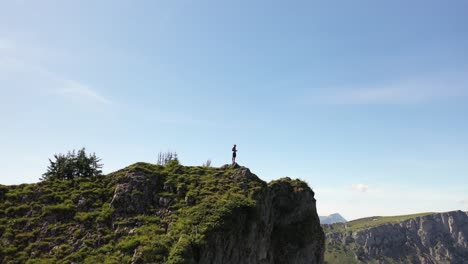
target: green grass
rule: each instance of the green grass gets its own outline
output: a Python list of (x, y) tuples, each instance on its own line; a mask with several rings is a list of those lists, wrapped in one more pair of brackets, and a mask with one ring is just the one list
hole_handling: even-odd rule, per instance
[(414, 218), (421, 217), (433, 214), (432, 212), (427, 212), (423, 213), (413, 214), (408, 215), (390, 216), (379, 216), (369, 217), (358, 219), (344, 223), (339, 223), (331, 225), (331, 229), (325, 228), (324, 231), (327, 232), (355, 231), (380, 225), (390, 223), (397, 223)]
[[(129, 263), (135, 253), (143, 263), (185, 263), (194, 256), (196, 249), (202, 247), (207, 236), (216, 231), (232, 228), (236, 216), (240, 214), (255, 217), (256, 200), (268, 185), (256, 177), (232, 177), (241, 170), (230, 167), (222, 169), (202, 166), (188, 167), (182, 166), (176, 162), (172, 162), (165, 166), (143, 163), (137, 163), (105, 176), (90, 178), (79, 178), (72, 180), (49, 180), (34, 184), (25, 184), (14, 186), (0, 186), (0, 241), (5, 244), (0, 249), (0, 263)], [(143, 214), (117, 215), (111, 205), (112, 198), (116, 187), (130, 170), (142, 172), (150, 179), (160, 179), (160, 189), (154, 190), (155, 197), (169, 197), (173, 200), (168, 208), (161, 208), (155, 203), (151, 203)], [(287, 179), (281, 179), (291, 183), (292, 188), (299, 191), (306, 187), (303, 182)], [(185, 201), (186, 194), (195, 198), (195, 205), (187, 205)], [(164, 191), (162, 185), (173, 186)], [(79, 205), (79, 201), (85, 201), (85, 206)]]
[(351, 264), (356, 264), (363, 263), (356, 259), (354, 253), (345, 247), (343, 246), (333, 246), (327, 245), (325, 250), (324, 259), (326, 264), (344, 264), (342, 263)]

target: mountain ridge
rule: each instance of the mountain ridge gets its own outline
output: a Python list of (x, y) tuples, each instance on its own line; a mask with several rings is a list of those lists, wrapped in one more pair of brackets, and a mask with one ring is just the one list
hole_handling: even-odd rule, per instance
[(0, 262), (5, 263), (231, 263), (286, 263), (291, 260), (297, 263), (322, 263), (324, 251), (324, 234), (317, 215), (313, 191), (302, 181), (283, 178), (267, 183), (261, 180), (247, 168), (236, 165), (226, 165), (219, 168), (205, 167), (185, 167), (173, 161), (165, 166), (143, 163), (137, 163), (105, 176), (67, 180), (57, 180), (11, 186), (0, 186)]
[(406, 216), (384, 217), (372, 217), (360, 219), (343, 224), (323, 225), (327, 241), (327, 248), (325, 256), (326, 263), (367, 263), (371, 262), (378, 263), (463, 263), (468, 260), (468, 212), (458, 211), (452, 211), (443, 213), (425, 213)]

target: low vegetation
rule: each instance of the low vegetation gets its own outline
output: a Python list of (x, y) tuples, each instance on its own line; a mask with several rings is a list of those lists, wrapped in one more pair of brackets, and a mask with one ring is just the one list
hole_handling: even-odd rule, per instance
[[(207, 166), (185, 167), (173, 158), (165, 166), (145, 163), (137, 163), (109, 175), (98, 177), (63, 177), (52, 170), (45, 180), (36, 184), (25, 184), (14, 186), (0, 186), (0, 263), (129, 263), (133, 260), (139, 263), (185, 263), (203, 246), (204, 240), (211, 232), (229, 227), (229, 219), (235, 214), (243, 210), (254, 218), (253, 209), (256, 203), (255, 198), (267, 184), (255, 177), (250, 179), (233, 177), (240, 169), (232, 167), (216, 168)], [(143, 213), (118, 215), (111, 203), (117, 185), (123, 181), (128, 173), (133, 171), (144, 173), (149, 179), (156, 177), (161, 180), (161, 187), (151, 195), (154, 201), (163, 200), (164, 204), (153, 202)], [(80, 152), (76, 155), (65, 156), (64, 159), (80, 157)]]

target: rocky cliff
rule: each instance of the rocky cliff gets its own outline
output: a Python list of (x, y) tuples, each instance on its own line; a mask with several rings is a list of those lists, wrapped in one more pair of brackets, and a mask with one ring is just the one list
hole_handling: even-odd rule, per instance
[(367, 263), (371, 262), (380, 263), (468, 263), (468, 212), (454, 211), (453, 212), (429, 214), (400, 221), (391, 221), (387, 223), (372, 225), (371, 221), (381, 221), (377, 219), (366, 219), (371, 226), (363, 225), (363, 220), (358, 224), (365, 228), (349, 225), (326, 225), (327, 253), (327, 263), (339, 263), (345, 261), (349, 263)]
[(316, 211), (314, 193), (304, 182), (284, 178), (267, 184), (244, 167), (227, 165), (220, 168), (198, 167), (185, 167), (173, 162), (165, 166), (138, 163), (106, 176), (71, 180), (58, 180), (15, 186), (0, 186), (0, 263), (323, 263), (324, 236)]
[[(230, 221), (230, 228), (212, 233), (207, 240), (209, 242), (201, 249), (200, 263), (223, 263), (228, 264), (247, 263), (321, 263), (323, 259), (324, 238), (320, 227), (317, 223), (318, 219), (315, 206), (314, 194), (305, 183), (285, 178), (268, 184), (256, 198), (257, 202), (252, 214), (239, 212)], [(247, 169), (240, 173), (250, 174)]]

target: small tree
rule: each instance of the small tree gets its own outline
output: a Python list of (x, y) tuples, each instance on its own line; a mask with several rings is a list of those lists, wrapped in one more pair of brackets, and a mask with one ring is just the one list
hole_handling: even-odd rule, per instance
[(102, 174), (102, 164), (98, 164), (101, 160), (93, 153), (88, 156), (88, 154), (87, 156), (84, 148), (80, 150), (79, 150), (76, 156), (76, 167), (77, 177), (86, 177), (97, 176)]
[(178, 161), (178, 156), (176, 152), (172, 152), (168, 151), (164, 153), (163, 152), (159, 152), (157, 162), (158, 165), (162, 165), (164, 166), (169, 163), (169, 162), (173, 160)]
[(54, 179), (69, 180), (73, 179), (77, 177), (87, 177), (98, 176), (102, 174), (102, 164), (98, 163), (101, 161), (94, 153), (89, 155), (86, 154), (85, 148), (81, 148), (78, 152), (70, 151), (66, 154), (54, 154), (54, 161), (49, 159), (50, 164), (40, 180)]

